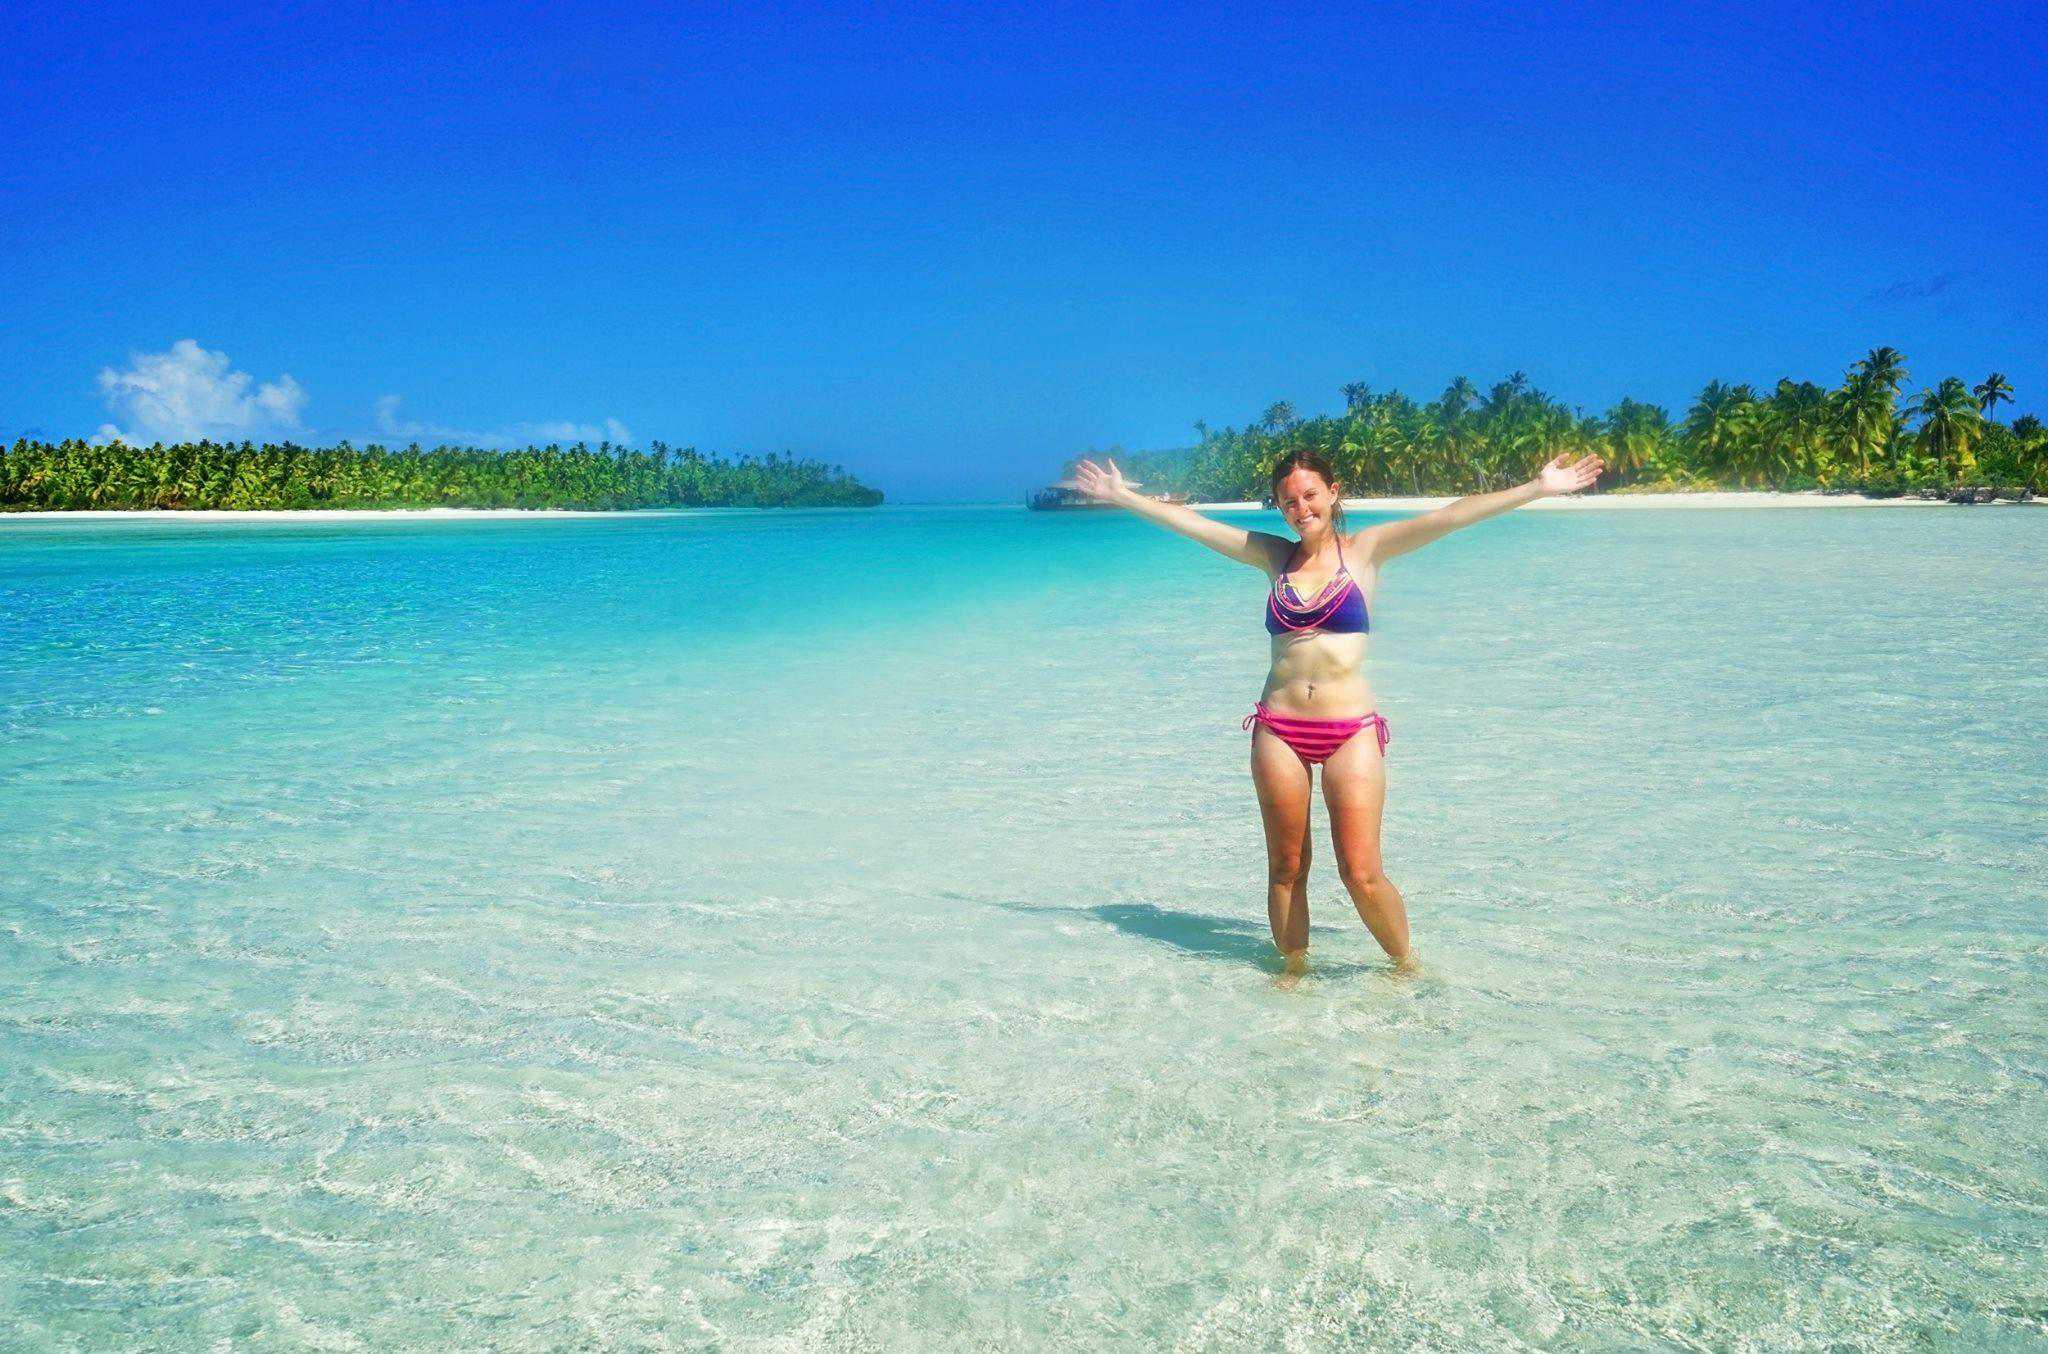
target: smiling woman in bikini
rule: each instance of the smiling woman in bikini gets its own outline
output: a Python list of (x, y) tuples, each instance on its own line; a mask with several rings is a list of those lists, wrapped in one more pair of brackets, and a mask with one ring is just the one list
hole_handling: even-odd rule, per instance
[(1381, 866), (1380, 831), (1385, 794), (1384, 751), (1390, 737), (1362, 671), (1370, 626), (1369, 605), (1383, 564), (1460, 528), (1545, 497), (1573, 493), (1592, 485), (1603, 467), (1597, 456), (1570, 463), (1559, 455), (1525, 485), (1464, 497), (1428, 513), (1344, 534), (1340, 487), (1325, 459), (1305, 449), (1282, 458), (1272, 472), (1273, 499), (1299, 541), (1218, 522), (1182, 506), (1140, 497), (1127, 486), (1114, 463), (1079, 462), (1074, 479), (1084, 494), (1140, 515), (1267, 574), (1272, 583), (1262, 611), (1271, 640), (1271, 667), (1260, 699), (1244, 725), (1252, 730), (1251, 769), (1264, 824), (1268, 864), (1268, 912), (1274, 940), (1289, 974), (1305, 971), (1309, 931), (1306, 884), (1310, 857), (1309, 806), (1313, 766), (1319, 764), (1340, 877), (1366, 927), (1399, 967), (1415, 967), (1404, 900)]

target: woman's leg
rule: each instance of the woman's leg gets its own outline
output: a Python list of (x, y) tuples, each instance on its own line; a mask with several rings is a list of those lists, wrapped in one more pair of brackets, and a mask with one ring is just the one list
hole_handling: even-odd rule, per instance
[(1309, 768), (1294, 751), (1262, 724), (1254, 724), (1251, 752), (1252, 773), (1263, 820), (1268, 862), (1268, 914), (1275, 945), (1283, 956), (1289, 973), (1305, 969), (1309, 932), (1306, 882), (1310, 855), (1309, 806), (1311, 779)]
[(1350, 739), (1324, 763), (1323, 793), (1328, 809), (1340, 877), (1367, 927), (1389, 956), (1404, 967), (1412, 962), (1408, 921), (1402, 895), (1383, 871), (1380, 846), (1381, 823), (1385, 797), (1385, 767), (1374, 732), (1369, 726)]

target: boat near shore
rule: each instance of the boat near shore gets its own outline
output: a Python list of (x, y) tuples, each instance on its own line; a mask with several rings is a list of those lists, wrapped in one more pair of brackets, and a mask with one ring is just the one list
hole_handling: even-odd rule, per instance
[[(1033, 510), (1058, 510), (1108, 508), (1116, 506), (1089, 497), (1081, 491), (1075, 481), (1067, 479), (1046, 486), (1027, 495), (1026, 503)], [(1162, 493), (1142, 496), (1159, 502), (1185, 504), (1189, 501), (1185, 494)], [(1127, 482), (1127, 486), (1134, 490), (1140, 487), (1136, 482)]]

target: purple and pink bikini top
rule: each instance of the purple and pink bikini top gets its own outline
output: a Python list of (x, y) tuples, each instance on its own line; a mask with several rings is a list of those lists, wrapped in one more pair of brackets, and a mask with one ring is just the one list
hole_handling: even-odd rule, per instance
[(1340, 537), (1338, 542), (1339, 568), (1314, 598), (1304, 602), (1294, 592), (1283, 571), (1275, 577), (1269, 596), (1265, 620), (1266, 629), (1275, 636), (1294, 631), (1315, 630), (1332, 633), (1365, 633), (1370, 631), (1369, 616), (1363, 595), (1344, 561)]

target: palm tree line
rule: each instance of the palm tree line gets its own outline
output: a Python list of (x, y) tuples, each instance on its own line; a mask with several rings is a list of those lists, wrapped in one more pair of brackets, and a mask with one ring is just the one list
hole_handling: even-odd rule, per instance
[(1364, 383), (1345, 384), (1343, 412), (1303, 420), (1289, 403), (1276, 403), (1249, 427), (1213, 429), (1198, 420), (1195, 446), (1160, 452), (1107, 451), (1131, 477), (1159, 489), (1214, 501), (1258, 499), (1267, 493), (1267, 468), (1283, 453), (1307, 446), (1328, 458), (1349, 493), (1458, 495), (1520, 484), (1557, 454), (1599, 453), (1607, 462), (1604, 487), (1646, 490), (1733, 488), (1857, 491), (1885, 495), (1968, 484), (2048, 490), (2048, 431), (2032, 414), (2005, 425), (1995, 416), (2014, 391), (2004, 374), (1994, 373), (1973, 388), (1952, 376), (1908, 399), (1901, 394), (1909, 377), (1902, 353), (1881, 346), (1850, 367), (1837, 388), (1783, 378), (1767, 393), (1746, 384), (1710, 381), (1679, 421), (1658, 406), (1625, 398), (1602, 416), (1588, 416), (1553, 399), (1517, 371), (1483, 393), (1461, 376), (1433, 401), (1419, 402), (1399, 392), (1376, 393)]
[(0, 449), (0, 511), (39, 509), (364, 509), (433, 507), (599, 509), (714, 506), (875, 506), (884, 495), (849, 476), (842, 467), (782, 454), (729, 460), (654, 441), (646, 453), (605, 443), (593, 449), (582, 443), (497, 451), (448, 446), (394, 450), (374, 444), (358, 449), (345, 442), (333, 447), (199, 441), (138, 447), (73, 440), (52, 443), (25, 439)]

